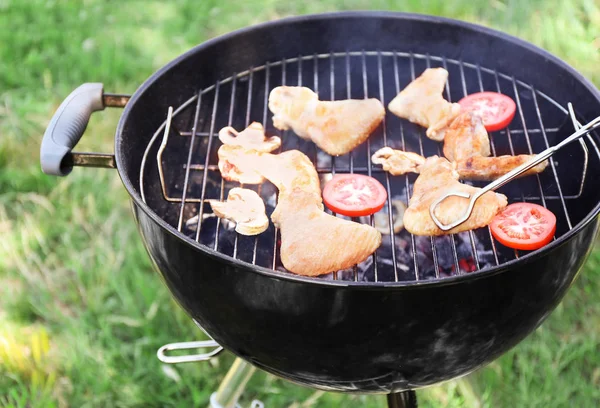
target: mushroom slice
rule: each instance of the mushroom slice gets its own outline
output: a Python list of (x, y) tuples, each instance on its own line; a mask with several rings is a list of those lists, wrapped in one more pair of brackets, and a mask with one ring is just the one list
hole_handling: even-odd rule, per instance
[(382, 165), (384, 171), (386, 171), (393, 175), (400, 175), (411, 172), (414, 173), (419, 173), (419, 167), (425, 163), (425, 158), (415, 153), (407, 152), (400, 150), (396, 150), (389, 147), (384, 147), (376, 151), (372, 156), (372, 163)]
[(222, 202), (217, 200), (208, 200), (211, 206), (213, 211), (218, 217), (227, 219), (236, 222), (236, 226), (235, 230), (240, 234), (250, 236), (260, 234), (268, 228), (269, 222), (265, 210), (265, 206), (262, 199), (255, 191), (237, 187), (230, 190), (226, 201)]
[(232, 126), (225, 127), (219, 131), (219, 140), (225, 145), (234, 146), (238, 146), (245, 149), (265, 153), (272, 152), (281, 146), (281, 140), (278, 136), (273, 136), (269, 138), (266, 137), (264, 128), (262, 124), (258, 122), (252, 122), (246, 129), (241, 132), (237, 132)]
[[(406, 208), (406, 204), (400, 199), (391, 199), (392, 207), (392, 219), (394, 220), (393, 225), (393, 233), (396, 234), (400, 233), (404, 228), (404, 224), (403, 219)], [(383, 234), (390, 235), (389, 220), (389, 216), (386, 207), (386, 211), (381, 211), (374, 214), (374, 225), (377, 230)]]

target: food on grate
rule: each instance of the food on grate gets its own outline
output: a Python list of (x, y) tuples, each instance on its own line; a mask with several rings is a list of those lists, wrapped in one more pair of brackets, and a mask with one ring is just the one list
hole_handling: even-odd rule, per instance
[[(426, 159), (420, 170), (420, 174), (414, 184), (413, 193), (403, 219), (406, 230), (415, 235), (428, 235), (435, 236), (460, 232), (483, 227), (489, 224), (495, 215), (507, 205), (507, 199), (504, 195), (493, 192), (487, 192), (478, 199), (469, 218), (463, 223), (448, 231), (444, 231), (438, 228), (434, 222), (429, 212), (431, 204), (439, 198), (449, 192), (463, 192), (471, 194), (475, 193), (480, 189), (458, 182), (459, 175), (447, 159), (433, 156)], [(443, 224), (449, 224), (455, 221), (456, 217), (466, 212), (469, 201), (463, 198), (453, 196), (444, 200), (437, 208), (435, 214)]]
[(338, 218), (324, 212), (321, 207), (321, 200), (314, 195), (299, 188), (295, 188), (280, 199), (271, 218), (274, 224), (281, 230), (281, 247), (280, 254), (283, 265), (292, 272), (307, 276), (317, 276), (348, 268), (367, 259), (381, 244), (381, 235), (376, 229), (366, 225)]
[(419, 168), (425, 162), (425, 158), (415, 153), (407, 152), (400, 150), (396, 150), (389, 147), (383, 147), (374, 153), (371, 159), (373, 164), (381, 164), (384, 171), (386, 171), (393, 175), (402, 175), (410, 172), (415, 173), (419, 173)]
[(424, 72), (401, 91), (390, 103), (388, 107), (391, 112), (400, 117), (427, 128), (426, 134), (431, 140), (443, 141), (446, 128), (450, 123), (460, 112), (460, 105), (456, 103), (451, 103), (445, 100), (442, 95), (448, 76), (448, 71), (442, 68), (428, 68)]
[(275, 136), (268, 138), (266, 136), (262, 124), (254, 121), (250, 126), (243, 131), (238, 133), (233, 127), (225, 127), (219, 131), (219, 138), (223, 144), (218, 151), (218, 155), (219, 159), (218, 166), (222, 176), (225, 180), (235, 181), (245, 184), (259, 184), (264, 182), (264, 178), (257, 170), (254, 165), (253, 157), (257, 158), (263, 154), (268, 153), (280, 147), (281, 141), (279, 137)]
[(226, 201), (208, 200), (214, 212), (218, 217), (227, 219), (236, 222), (236, 226), (235, 230), (240, 234), (250, 236), (260, 234), (268, 228), (269, 221), (266, 215), (265, 206), (263, 200), (255, 191), (242, 188), (232, 188), (229, 192)]
[[(406, 204), (402, 200), (398, 199), (391, 199), (392, 207), (393, 233), (396, 234), (400, 232), (404, 229), (403, 217), (406, 209)], [(374, 216), (374, 225), (377, 230), (383, 234), (390, 234), (389, 221), (389, 216), (386, 207), (383, 208), (387, 211), (377, 212)]]
[(260, 172), (272, 183), (276, 186), (279, 191), (279, 200), (286, 197), (294, 188), (299, 188), (318, 197), (320, 208), (323, 209), (321, 201), (321, 189), (318, 174), (313, 164), (305, 154), (297, 150), (290, 150), (276, 155), (268, 154), (263, 156), (256, 165)]
[[(533, 155), (521, 155), (513, 156), (507, 155), (495, 157), (491, 157), (489, 137), (480, 116), (473, 112), (468, 111), (460, 114), (449, 126), (445, 136), (443, 152), (446, 158), (456, 163), (456, 169), (461, 179), (478, 180), (494, 180), (533, 158)], [(521, 175), (520, 177), (542, 172), (547, 166), (548, 162), (544, 161)]]
[(281, 130), (291, 129), (299, 136), (307, 140), (311, 140), (324, 151), (335, 156), (346, 154), (364, 142), (381, 122), (385, 115), (385, 109), (380, 101), (374, 98), (361, 100), (319, 101), (318, 95), (308, 88), (302, 87), (279, 86), (273, 89), (269, 96), (268, 106), (273, 114), (273, 123), (275, 127)]
[(531, 203), (513, 203), (507, 207), (501, 212), (495, 216), (490, 225), (491, 231), (494, 238), (504, 245), (511, 248), (523, 250), (535, 250), (542, 247), (551, 241), (554, 236), (556, 229), (556, 218), (554, 214), (542, 206)]
[(505, 128), (513, 120), (516, 110), (516, 106), (514, 101), (508, 96), (494, 92), (480, 92), (466, 96), (458, 102), (463, 111), (471, 111), (482, 117), (483, 123), (487, 131), (491, 132)]
[(225, 127), (219, 131), (219, 138), (223, 144), (231, 146), (237, 146), (249, 150), (254, 150), (258, 152), (272, 152), (281, 146), (281, 140), (278, 136), (273, 136), (269, 138), (266, 137), (264, 128), (262, 124), (258, 122), (252, 122), (246, 129), (241, 132), (237, 132), (232, 126)]
[[(248, 179), (250, 174), (254, 179), (267, 179), (279, 189), (278, 203), (271, 216), (271, 220), (281, 231), (281, 246), (280, 255), (284, 267), (294, 273), (307, 276), (316, 276), (351, 267), (364, 260), (378, 248), (381, 243), (381, 235), (375, 228), (332, 216), (324, 212), (318, 174), (313, 164), (307, 156), (298, 150), (292, 150), (277, 154), (225, 144), (219, 148), (219, 168), (223, 169), (222, 160), (227, 162), (226, 172), (220, 171), (225, 179), (233, 174), (239, 179)], [(220, 139), (226, 144), (229, 139)], [(232, 174), (231, 168), (237, 169)]]
[[(532, 159), (535, 155), (507, 155), (495, 157), (490, 157), (490, 144), (488, 134), (483, 125), (481, 117), (472, 112), (463, 112), (451, 123), (446, 132), (443, 151), (446, 158), (452, 162), (461, 179), (468, 180), (494, 180)], [(376, 164), (382, 164), (384, 170), (393, 175), (400, 175), (410, 172), (419, 173), (425, 158), (417, 154), (384, 147), (377, 151), (372, 157), (372, 162)], [(542, 172), (547, 167), (548, 162), (544, 161), (518, 177), (522, 177)]]
[(323, 190), (323, 198), (327, 207), (336, 213), (352, 217), (356, 217), (374, 214), (382, 208), (387, 198), (387, 192), (378, 180), (368, 176), (357, 174), (338, 174), (328, 181)]
[(471, 112), (463, 112), (457, 116), (448, 127), (444, 141), (443, 151), (446, 158), (451, 161), (461, 161), (475, 156), (486, 157), (491, 154), (488, 134), (482, 123), (481, 117)]

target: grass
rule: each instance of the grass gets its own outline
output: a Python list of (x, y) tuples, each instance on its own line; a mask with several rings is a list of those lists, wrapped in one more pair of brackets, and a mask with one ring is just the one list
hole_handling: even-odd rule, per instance
[[(40, 173), (37, 152), (46, 123), (64, 96), (82, 82), (103, 81), (108, 92), (131, 93), (155, 70), (189, 48), (209, 38), (240, 27), (288, 15), (349, 9), (380, 9), (410, 11), (454, 17), (497, 28), (536, 43), (566, 60), (599, 85), (600, 75), (596, 69), (600, 61), (600, 9), (593, 0), (569, 0), (558, 4), (539, 0), (471, 1), (467, 0), (423, 1), (362, 0), (289, 2), (272, 0), (220, 1), (85, 1), (0, 0), (0, 405), (10, 407), (95, 407), (204, 406), (234, 358), (228, 353), (208, 363), (173, 366), (162, 366), (155, 357), (155, 350), (166, 342), (201, 338), (153, 272), (132, 220), (126, 193), (115, 171), (77, 168), (69, 177), (58, 179)], [(422, 407), (594, 407), (600, 405), (600, 250), (595, 251), (561, 305), (535, 333), (500, 359), (464, 379), (418, 392)], [(257, 396), (270, 407), (374, 407), (384, 405), (383, 397), (319, 393), (258, 372), (253, 378), (243, 400), (246, 405)], [(94, 116), (79, 149), (110, 152), (119, 111), (108, 111)]]

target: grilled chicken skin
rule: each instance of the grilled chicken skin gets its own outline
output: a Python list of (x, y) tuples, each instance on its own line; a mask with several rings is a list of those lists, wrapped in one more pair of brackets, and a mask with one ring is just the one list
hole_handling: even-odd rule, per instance
[(417, 78), (408, 85), (389, 103), (388, 108), (391, 112), (400, 117), (427, 128), (426, 134), (431, 140), (442, 141), (447, 127), (451, 122), (460, 112), (460, 105), (456, 103), (451, 103), (445, 100), (442, 95), (448, 76), (448, 72), (442, 68), (428, 68)]
[(381, 102), (377, 99), (328, 101), (320, 101), (316, 93), (305, 87), (280, 86), (273, 89), (269, 96), (268, 106), (273, 114), (273, 125), (280, 130), (292, 129), (298, 136), (312, 141), (325, 152), (334, 156), (346, 154), (364, 142), (381, 122), (385, 115), (385, 110)]
[[(488, 134), (480, 117), (470, 112), (463, 112), (450, 125), (446, 132), (443, 151), (446, 158), (451, 161), (460, 178), (464, 180), (494, 180), (533, 158), (533, 155), (507, 155), (495, 157), (490, 157), (490, 144)], [(426, 158), (417, 154), (384, 147), (377, 151), (372, 157), (373, 163), (382, 165), (383, 169), (393, 175), (401, 175), (409, 172), (418, 173)], [(540, 173), (547, 167), (548, 162), (544, 161), (521, 175), (519, 177)]]
[(299, 188), (318, 197), (320, 202), (321, 192), (318, 174), (313, 164), (305, 154), (297, 150), (291, 150), (275, 155), (266, 155), (262, 157), (258, 167), (263, 175), (279, 189), (279, 199), (286, 196), (295, 188)]
[(219, 131), (219, 139), (223, 144), (218, 151), (218, 166), (223, 178), (227, 180), (239, 182), (243, 184), (259, 184), (264, 182), (264, 177), (259, 173), (255, 167), (255, 159), (280, 147), (281, 141), (279, 137), (275, 136), (267, 138), (262, 124), (254, 121), (250, 126), (243, 131), (238, 133), (233, 127), (225, 127)]
[[(381, 243), (381, 235), (375, 228), (329, 215), (323, 211), (320, 183), (317, 171), (308, 157), (298, 150), (290, 150), (277, 155), (254, 149), (246, 149), (236, 146), (223, 145), (219, 150), (219, 168), (222, 169), (221, 160), (226, 161), (236, 171), (222, 171), (223, 178), (234, 177), (234, 180), (267, 179), (279, 189), (279, 196), (277, 205), (271, 216), (273, 223), (281, 229), (281, 247), (280, 254), (284, 267), (294, 273), (307, 276), (316, 276), (347, 268), (364, 260), (378, 248)], [(220, 150), (225, 148), (226, 154), (222, 156)]]
[[(504, 195), (489, 191), (478, 199), (469, 218), (463, 223), (448, 231), (444, 231), (438, 228), (434, 222), (429, 212), (430, 207), (433, 202), (448, 192), (465, 192), (472, 195), (481, 189), (458, 182), (459, 176), (447, 159), (435, 156), (428, 157), (420, 169), (420, 174), (414, 184), (412, 196), (403, 218), (405, 229), (415, 235), (436, 236), (461, 232), (483, 227), (489, 224), (495, 215), (507, 206), (507, 199)], [(466, 211), (469, 203), (468, 199), (453, 196), (444, 200), (437, 208), (435, 214), (445, 225), (454, 221)]]
[(491, 155), (489, 139), (487, 132), (480, 117), (471, 112), (463, 112), (456, 117), (452, 122), (448, 128), (444, 141), (443, 153), (446, 158), (451, 161), (461, 161), (475, 156), (486, 157)]
[[(456, 169), (461, 179), (480, 180), (494, 180), (533, 158), (533, 155), (519, 155), (515, 156), (507, 155), (495, 157), (491, 157), (489, 137), (481, 117), (471, 112), (463, 112), (449, 126), (445, 136), (443, 152), (446, 158), (456, 163)], [(547, 167), (548, 162), (544, 161), (521, 175), (519, 177), (540, 173)]]
[(351, 267), (363, 261), (375, 251), (381, 244), (381, 233), (370, 226), (338, 218), (323, 211), (320, 199), (316, 200), (314, 195), (299, 188), (294, 188), (284, 198), (280, 197), (277, 207), (272, 216), (272, 221), (281, 230), (281, 259), (284, 266), (289, 270), (301, 275), (310, 276), (316, 276)]

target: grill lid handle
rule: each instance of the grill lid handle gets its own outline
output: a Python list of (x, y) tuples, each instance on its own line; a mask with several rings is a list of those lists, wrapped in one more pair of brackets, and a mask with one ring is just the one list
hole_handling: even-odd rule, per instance
[(76, 146), (86, 129), (92, 113), (103, 109), (107, 106), (123, 107), (130, 97), (124, 95), (111, 95), (103, 93), (103, 83), (85, 83), (77, 88), (64, 100), (55, 113), (50, 122), (43, 137), (40, 153), (40, 161), (43, 172), (50, 175), (65, 176), (70, 173), (74, 165), (97, 167), (115, 167), (113, 154), (81, 153), (71, 153), (72, 149)]

